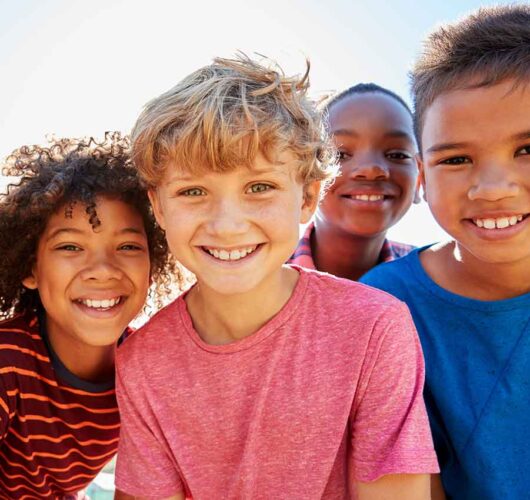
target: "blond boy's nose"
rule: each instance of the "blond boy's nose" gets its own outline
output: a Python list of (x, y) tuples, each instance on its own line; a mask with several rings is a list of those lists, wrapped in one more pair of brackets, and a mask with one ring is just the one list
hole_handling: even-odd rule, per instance
[(232, 201), (228, 201), (224, 200), (211, 209), (207, 226), (209, 232), (215, 235), (230, 235), (243, 234), (248, 231), (249, 225), (248, 219), (244, 210), (240, 203)]

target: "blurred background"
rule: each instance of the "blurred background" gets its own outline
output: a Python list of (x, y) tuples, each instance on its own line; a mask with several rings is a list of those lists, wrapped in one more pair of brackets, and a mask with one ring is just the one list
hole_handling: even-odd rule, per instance
[[(107, 130), (129, 131), (142, 106), (150, 99), (171, 87), (184, 76), (218, 56), (232, 56), (237, 50), (263, 54), (278, 61), (288, 73), (303, 71), (306, 56), (311, 62), (312, 94), (318, 96), (362, 82), (376, 82), (400, 94), (410, 103), (407, 73), (421, 46), (421, 40), (435, 25), (453, 20), (486, 3), (474, 0), (425, 0), (419, 4), (416, 0), (194, 0), (90, 0), (0, 0), (0, 65), (2, 72), (0, 99), (0, 156), (4, 157), (21, 144), (45, 143), (45, 136), (52, 133), (58, 136), (101, 135)], [(413, 208), (401, 222), (390, 231), (390, 238), (419, 245), (441, 239), (443, 235), (423, 202)], [(111, 498), (113, 466), (109, 466), (91, 488), (93, 499)], [(0, 176), (0, 187), (7, 182)]]

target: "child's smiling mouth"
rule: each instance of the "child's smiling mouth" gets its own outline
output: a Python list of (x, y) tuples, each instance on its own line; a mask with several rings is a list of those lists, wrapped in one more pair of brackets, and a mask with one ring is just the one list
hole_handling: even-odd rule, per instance
[(224, 261), (237, 261), (242, 259), (248, 256), (254, 252), (261, 244), (256, 245), (252, 245), (244, 247), (240, 247), (235, 249), (227, 249), (212, 247), (201, 247), (203, 250), (216, 259)]
[(489, 230), (498, 229), (504, 229), (509, 227), (514, 226), (519, 223), (526, 218), (528, 214), (518, 214), (514, 215), (492, 218), (494, 217), (482, 218), (475, 218), (471, 219), (472, 221), (477, 227)]
[(90, 309), (98, 311), (107, 311), (111, 310), (123, 302), (124, 297), (122, 295), (107, 299), (102, 299), (80, 298), (73, 301), (78, 304)]

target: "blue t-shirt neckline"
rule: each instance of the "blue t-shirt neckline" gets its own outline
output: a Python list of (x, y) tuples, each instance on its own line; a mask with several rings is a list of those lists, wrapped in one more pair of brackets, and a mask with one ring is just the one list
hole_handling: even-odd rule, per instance
[(530, 302), (530, 292), (516, 297), (492, 301), (488, 301), (466, 297), (449, 291), (437, 284), (427, 273), (423, 267), (420, 258), (420, 253), (434, 245), (431, 244), (412, 250), (408, 255), (404, 257), (411, 269), (413, 275), (427, 292), (432, 294), (443, 300), (459, 307), (487, 312), (502, 311), (507, 311), (519, 308), (527, 302)]

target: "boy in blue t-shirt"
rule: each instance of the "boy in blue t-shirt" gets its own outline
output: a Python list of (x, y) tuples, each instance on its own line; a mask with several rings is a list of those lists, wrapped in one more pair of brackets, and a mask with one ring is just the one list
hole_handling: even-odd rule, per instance
[[(427, 202), (440, 225), (453, 237), (452, 241), (420, 249), (399, 260), (374, 269), (363, 278), (363, 282), (384, 289), (406, 302), (411, 310), (421, 338), (427, 366), (425, 394), (441, 469), (443, 488), (448, 498), (475, 499), (530, 499), (530, 448), (527, 433), (530, 423), (530, 369), (530, 151), (530, 5), (519, 5), (482, 9), (456, 24), (442, 27), (429, 36), (424, 52), (412, 72), (416, 132), (420, 145), (420, 174)], [(433, 491), (443, 497), (440, 481)]]

